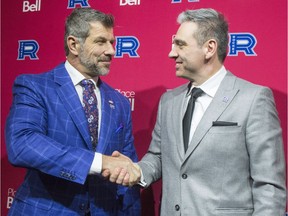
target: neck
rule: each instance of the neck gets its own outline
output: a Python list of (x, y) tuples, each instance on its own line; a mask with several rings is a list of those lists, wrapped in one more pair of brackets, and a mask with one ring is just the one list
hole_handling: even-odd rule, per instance
[(87, 79), (93, 79), (97, 84), (97, 82), (99, 78), (99, 77), (94, 74), (90, 75), (92, 73), (89, 73), (84, 71), (89, 71), (83, 66), (81, 65), (78, 59), (79, 58), (72, 58), (68, 56), (67, 55), (67, 60), (71, 66), (75, 68), (77, 71), (78, 72), (84, 76), (86, 80)]

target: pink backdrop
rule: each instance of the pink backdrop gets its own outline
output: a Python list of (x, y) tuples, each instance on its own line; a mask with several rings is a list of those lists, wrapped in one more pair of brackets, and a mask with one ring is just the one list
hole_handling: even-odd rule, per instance
[[(71, 12), (74, 7), (90, 7), (113, 14), (116, 19), (116, 26), (114, 32), (117, 39), (115, 46), (117, 53), (112, 65), (110, 74), (103, 79), (113, 86), (130, 99), (133, 118), (133, 128), (135, 139), (135, 145), (140, 159), (147, 150), (151, 139), (151, 134), (155, 121), (158, 102), (162, 93), (185, 82), (185, 80), (176, 78), (173, 61), (168, 58), (172, 37), (178, 27), (176, 20), (177, 15), (184, 10), (205, 7), (210, 7), (220, 11), (225, 14), (230, 24), (230, 35), (229, 54), (225, 63), (226, 68), (238, 76), (258, 84), (269, 86), (273, 90), (283, 130), (285, 150), (285, 156), (287, 151), (287, 0), (272, 1), (254, 0), (181, 0), (69, 0), (55, 1), (39, 0), (18, 0), (16, 1), (2, 1), (1, 16), (1, 52), (1, 109), (1, 215), (6, 215), (13, 199), (15, 193), (24, 176), (25, 170), (20, 168), (15, 168), (8, 164), (4, 136), (4, 126), (12, 99), (12, 85), (16, 76), (23, 73), (38, 73), (49, 70), (65, 60), (63, 40), (65, 18)], [(149, 216), (158, 215), (159, 199), (161, 192), (161, 183), (160, 181), (142, 192), (143, 216)]]

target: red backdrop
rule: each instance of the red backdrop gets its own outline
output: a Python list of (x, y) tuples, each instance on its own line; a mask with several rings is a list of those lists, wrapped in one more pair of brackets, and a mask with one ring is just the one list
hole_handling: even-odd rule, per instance
[[(19, 0), (15, 1), (2, 1), (1, 10), (1, 119), (1, 214), (6, 216), (17, 188), (23, 179), (25, 170), (13, 167), (8, 163), (4, 137), (4, 126), (12, 99), (12, 85), (16, 76), (23, 73), (38, 73), (49, 70), (65, 60), (63, 36), (65, 18), (76, 7), (91, 7), (114, 15), (116, 19), (116, 25), (114, 31), (117, 40), (115, 46), (117, 53), (112, 65), (110, 74), (103, 79), (130, 99), (133, 119), (133, 130), (135, 138), (135, 145), (140, 159), (147, 150), (150, 142), (152, 130), (154, 126), (159, 98), (167, 90), (177, 86), (187, 81), (175, 77), (174, 62), (167, 57), (171, 47), (172, 35), (176, 33), (178, 26), (176, 22), (177, 15), (184, 10), (210, 7), (220, 11), (227, 17), (230, 25), (230, 35), (229, 54), (225, 63), (226, 68), (236, 75), (255, 83), (268, 86), (273, 90), (283, 130), (283, 134), (286, 156), (287, 150), (287, 0), (274, 1), (252, 0), (158, 0), (64, 0), (60, 1), (34, 0)], [(161, 181), (142, 191), (143, 215), (147, 216), (158, 215), (159, 199), (161, 192)]]

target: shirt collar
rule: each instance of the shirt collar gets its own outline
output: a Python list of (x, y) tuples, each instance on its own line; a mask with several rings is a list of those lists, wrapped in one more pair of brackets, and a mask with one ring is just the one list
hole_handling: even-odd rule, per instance
[[(77, 86), (82, 80), (86, 79), (78, 70), (69, 63), (70, 62), (66, 60), (65, 65), (65, 67), (71, 79), (74, 86)], [(96, 82), (94, 79), (89, 79), (93, 82), (95, 86), (97, 86), (98, 78), (97, 78)]]
[[(202, 89), (206, 94), (213, 98), (215, 95), (219, 87), (227, 72), (224, 66), (222, 66), (219, 71), (218, 71), (211, 77), (202, 84), (198, 86), (197, 87)], [(187, 96), (190, 95), (192, 90), (195, 86), (190, 82), (188, 86), (188, 89)], [(192, 89), (191, 87), (192, 85)]]

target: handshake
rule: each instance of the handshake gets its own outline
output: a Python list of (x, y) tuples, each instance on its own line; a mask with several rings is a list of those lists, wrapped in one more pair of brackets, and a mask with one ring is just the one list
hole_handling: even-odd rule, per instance
[(102, 155), (102, 176), (107, 179), (111, 182), (123, 185), (124, 186), (128, 186), (130, 187), (136, 184), (140, 181), (141, 175), (140, 167), (129, 158), (126, 156), (122, 154), (117, 151), (114, 151), (112, 155), (113, 156)]

